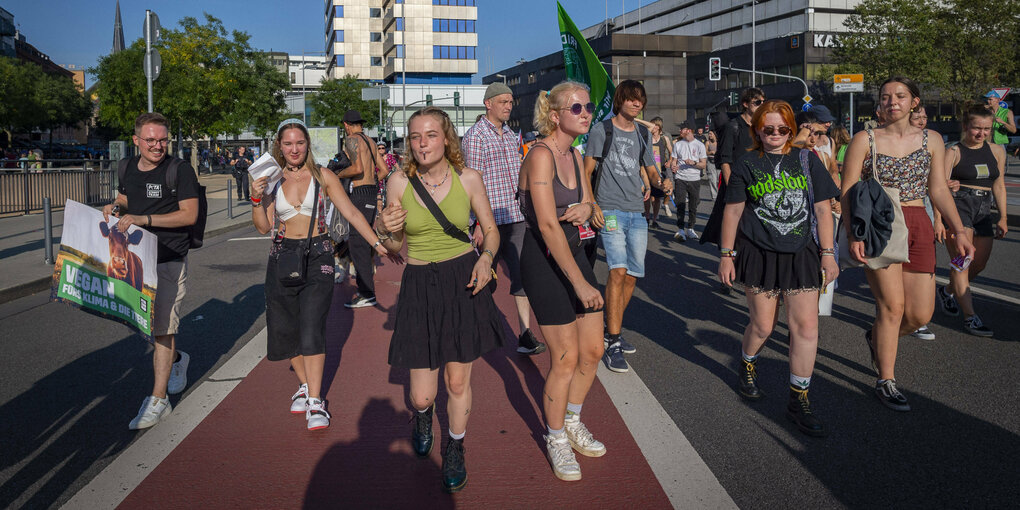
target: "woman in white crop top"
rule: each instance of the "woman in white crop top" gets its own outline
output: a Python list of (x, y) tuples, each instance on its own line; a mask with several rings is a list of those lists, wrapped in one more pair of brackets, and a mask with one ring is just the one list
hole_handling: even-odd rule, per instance
[[(271, 360), (289, 359), (301, 385), (289, 403), (291, 412), (305, 414), (309, 431), (328, 427), (330, 416), (320, 395), (325, 356), (325, 319), (330, 307), (333, 289), (333, 244), (326, 231), (322, 196), (328, 196), (337, 209), (364, 238), (374, 243), (374, 250), (381, 255), (388, 255), (373, 229), (350, 201), (337, 177), (331, 172), (322, 172), (309, 153), (310, 137), (303, 123), (295, 119), (288, 119), (279, 125), (272, 152), (277, 163), (284, 168), (281, 182), (263, 198), (268, 183), (265, 176), (252, 183), (252, 221), (262, 235), (271, 231), (276, 216), (282, 222), (270, 252), (265, 284), (268, 339), (267, 358)], [(304, 283), (298, 286), (284, 286), (277, 270), (280, 253), (295, 250), (302, 254), (307, 245), (308, 251)], [(308, 232), (314, 214), (316, 224)]]

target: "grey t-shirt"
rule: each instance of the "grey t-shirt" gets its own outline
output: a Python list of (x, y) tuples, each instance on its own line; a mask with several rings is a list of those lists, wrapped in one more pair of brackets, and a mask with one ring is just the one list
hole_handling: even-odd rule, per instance
[[(639, 165), (641, 149), (637, 127), (632, 131), (624, 131), (613, 125), (612, 146), (603, 165), (596, 199), (602, 210), (618, 210), (626, 212), (643, 212), (643, 184), (640, 171), (641, 166), (655, 166), (650, 131), (644, 142), (644, 157)], [(601, 124), (597, 124), (590, 130), (585, 151), (586, 156), (601, 158), (605, 141), (605, 130)]]

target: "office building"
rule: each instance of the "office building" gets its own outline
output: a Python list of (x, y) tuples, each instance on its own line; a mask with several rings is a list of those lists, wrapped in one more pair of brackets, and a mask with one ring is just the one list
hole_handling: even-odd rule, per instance
[(0, 7), (0, 56), (16, 57), (15, 42), (16, 29), (14, 23), (14, 16), (9, 12)]
[(478, 71), (476, 52), (478, 41), (476, 28), (477, 12), (476, 0), (325, 0), (325, 51), (328, 61), (327, 75), (335, 79), (349, 74), (370, 82), (401, 83), (420, 84), (470, 84), (471, 76)]

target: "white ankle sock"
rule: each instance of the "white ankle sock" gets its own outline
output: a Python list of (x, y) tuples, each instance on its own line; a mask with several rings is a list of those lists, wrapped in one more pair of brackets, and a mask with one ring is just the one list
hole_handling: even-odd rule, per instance
[(580, 415), (583, 405), (584, 404), (575, 404), (568, 402), (567, 407), (567, 414)]
[(459, 434), (456, 434), (451, 431), (453, 430), (448, 430), (449, 437), (452, 439), (456, 440), (460, 440), (464, 438), (466, 434), (466, 428), (465, 431)]
[(553, 436), (557, 436), (563, 434), (564, 434), (565, 429), (563, 428), (558, 429), (554, 429), (547, 425), (547, 428), (549, 435)]
[(752, 356), (742, 351), (741, 350), (742, 359), (750, 363), (756, 361), (756, 360), (758, 356), (756, 355)]
[(792, 373), (791, 372), (789, 381), (791, 385), (795, 387), (803, 390), (808, 388), (810, 384), (811, 377), (803, 377), (797, 376)]

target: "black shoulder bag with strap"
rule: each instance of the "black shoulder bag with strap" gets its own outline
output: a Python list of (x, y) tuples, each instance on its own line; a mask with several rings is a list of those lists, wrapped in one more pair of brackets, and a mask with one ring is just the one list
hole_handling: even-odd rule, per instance
[[(471, 244), (471, 240), (469, 236), (450, 222), (421, 182), (416, 176), (409, 179), (415, 192), (421, 199), (424, 204), (443, 229), (444, 233), (460, 241)], [(494, 291), (497, 284), (497, 276), (495, 270), (490, 267), (491, 275), (492, 278), (488, 286), (490, 291)]]
[[(316, 224), (316, 218), (319, 208), (319, 182), (313, 178), (314, 194), (316, 198), (316, 204), (313, 208), (313, 212), (309, 222), (308, 233), (296, 249), (280, 251), (277, 258), (277, 273), (280, 283), (285, 286), (291, 287), (303, 285), (306, 281), (307, 260), (310, 252), (313, 230)], [(282, 184), (278, 191), (282, 193)]]
[[(204, 233), (206, 225), (208, 212), (208, 203), (206, 195), (206, 187), (200, 183), (197, 184), (198, 211), (196, 222), (187, 227), (189, 239), (189, 249), (196, 249), (202, 247), (204, 242)], [(170, 156), (170, 161), (166, 175), (166, 186), (170, 189), (172, 198), (177, 199), (178, 171), (180, 166), (186, 162), (182, 159)], [(118, 163), (118, 180), (123, 182), (129, 162), (134, 161), (137, 167), (138, 156), (131, 158), (121, 159)]]

